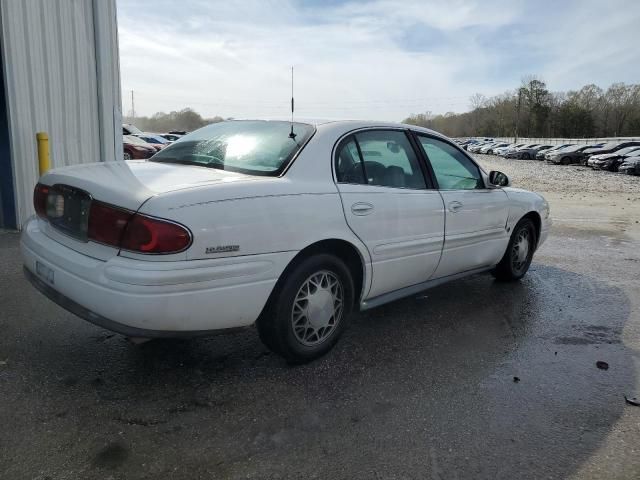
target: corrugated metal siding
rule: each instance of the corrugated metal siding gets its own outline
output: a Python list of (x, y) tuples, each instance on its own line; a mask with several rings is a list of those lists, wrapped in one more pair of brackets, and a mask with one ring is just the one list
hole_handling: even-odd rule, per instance
[(15, 195), (19, 222), (24, 222), (32, 212), (32, 190), (38, 178), (36, 132), (45, 131), (49, 134), (52, 168), (117, 158), (117, 142), (121, 142), (121, 130), (114, 127), (119, 118), (120, 89), (115, 8), (115, 0), (2, 0), (0, 4), (2, 23), (2, 47), (4, 52), (6, 85), (14, 174)]

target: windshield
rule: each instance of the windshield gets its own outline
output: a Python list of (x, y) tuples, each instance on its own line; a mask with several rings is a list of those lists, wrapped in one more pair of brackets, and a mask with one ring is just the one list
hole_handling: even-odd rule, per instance
[(612, 149), (619, 145), (619, 142), (608, 142), (601, 146), (594, 146), (593, 148), (605, 149), (610, 150), (608, 149)]
[(130, 133), (135, 134), (142, 134), (143, 132), (139, 129), (133, 125), (129, 124), (124, 124), (123, 127), (127, 129)]
[(293, 123), (293, 137), (291, 133), (291, 123), (283, 121), (227, 121), (213, 124), (202, 128), (180, 139), (154, 156), (153, 161), (161, 162), (189, 164), (256, 175), (277, 175), (288, 163), (314, 133), (314, 127), (308, 124)]
[(572, 152), (580, 150), (578, 149), (586, 148), (588, 148), (583, 145), (571, 145), (566, 147), (560, 148), (559, 147), (558, 152), (562, 151), (563, 152)]
[(640, 146), (629, 146), (631, 147), (626, 147), (619, 150), (615, 153), (618, 154), (623, 155), (637, 150), (640, 149)]
[(124, 137), (123, 135), (123, 142), (126, 143), (139, 145), (144, 146), (148, 146), (147, 142), (137, 137), (129, 135), (125, 135)]

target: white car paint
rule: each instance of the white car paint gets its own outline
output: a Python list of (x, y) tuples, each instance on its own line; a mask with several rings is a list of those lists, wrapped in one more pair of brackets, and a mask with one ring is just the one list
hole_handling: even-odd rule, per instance
[[(329, 122), (316, 125), (316, 133), (280, 177), (253, 176), (195, 166), (139, 161), (104, 163), (55, 169), (41, 178), (43, 185), (66, 184), (89, 192), (94, 199), (186, 225), (194, 237), (191, 246), (183, 252), (169, 255), (145, 255), (68, 237), (40, 218), (31, 218), (24, 227), (21, 245), (25, 268), (35, 279), (38, 275), (36, 262), (54, 271), (55, 281), (47, 287), (86, 310), (80, 316), (126, 334), (171, 335), (246, 326), (254, 323), (287, 266), (303, 249), (324, 240), (342, 240), (357, 250), (362, 264), (362, 290), (356, 293), (362, 309), (411, 293), (436, 281), (441, 281), (495, 266), (504, 254), (513, 227), (527, 213), (534, 212), (542, 218), (538, 246), (545, 240), (551, 222), (546, 201), (539, 195), (519, 189), (490, 187), (479, 190), (420, 190), (337, 183), (333, 166), (335, 145), (347, 134), (364, 129), (410, 129), (453, 143), (435, 132), (408, 125), (365, 122)], [(238, 251), (208, 252), (209, 247), (237, 245)]]

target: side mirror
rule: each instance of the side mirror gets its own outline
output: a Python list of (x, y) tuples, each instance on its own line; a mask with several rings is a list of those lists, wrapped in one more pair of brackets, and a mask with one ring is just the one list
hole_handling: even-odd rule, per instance
[(506, 187), (510, 185), (509, 179), (506, 174), (498, 171), (491, 171), (489, 174), (489, 181), (491, 185), (499, 187)]

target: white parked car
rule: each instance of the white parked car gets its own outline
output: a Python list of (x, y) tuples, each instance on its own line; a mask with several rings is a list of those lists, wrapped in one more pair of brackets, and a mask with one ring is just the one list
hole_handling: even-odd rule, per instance
[(499, 172), (485, 173), (469, 155), (447, 138), (432, 131), (408, 125), (361, 122), (329, 122), (316, 125), (273, 121), (231, 121), (209, 125), (180, 139), (147, 161), (110, 162), (53, 169), (42, 177), (33, 194), (37, 214), (25, 224), (21, 242), (26, 277), (50, 299), (84, 319), (127, 336), (148, 338), (198, 335), (255, 324), (266, 345), (292, 362), (303, 362), (323, 354), (335, 344), (353, 309), (369, 309), (442, 283), (487, 270), (500, 280), (517, 280), (527, 272), (534, 252), (545, 239), (551, 222), (547, 202), (538, 194), (510, 187), (507, 177)]

